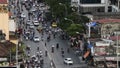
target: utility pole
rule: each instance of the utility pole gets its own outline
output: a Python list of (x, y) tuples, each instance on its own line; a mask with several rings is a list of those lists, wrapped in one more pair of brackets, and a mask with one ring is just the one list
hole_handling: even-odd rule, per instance
[(117, 68), (119, 68), (119, 59), (118, 54), (119, 53), (118, 49), (119, 51), (118, 46), (118, 34), (116, 32), (117, 36)]
[(18, 44), (16, 46), (16, 67), (18, 68), (18, 51), (19, 41)]
[(105, 0), (105, 12), (109, 12), (108, 11), (109, 0)]
[(120, 0), (118, 0), (118, 13), (120, 10)]
[(10, 64), (11, 62), (11, 48), (10, 50)]
[(78, 12), (79, 14), (79, 10), (80, 0), (78, 0)]

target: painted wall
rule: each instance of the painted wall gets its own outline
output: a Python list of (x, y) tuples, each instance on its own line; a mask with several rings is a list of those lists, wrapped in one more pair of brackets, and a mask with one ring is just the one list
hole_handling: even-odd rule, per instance
[(0, 15), (0, 30), (4, 31), (2, 32), (6, 34), (6, 38), (5, 36), (6, 40), (9, 40), (9, 27), (8, 22), (9, 24), (9, 18), (8, 13), (5, 13), (1, 12)]

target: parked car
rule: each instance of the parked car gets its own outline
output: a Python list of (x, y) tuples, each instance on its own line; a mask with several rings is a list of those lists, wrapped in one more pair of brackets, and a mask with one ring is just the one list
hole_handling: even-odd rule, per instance
[(65, 58), (64, 61), (64, 63), (68, 65), (72, 65), (73, 63), (72, 59), (70, 58)]
[(40, 38), (36, 36), (36, 37), (33, 38), (34, 43), (35, 42), (39, 42), (40, 40)]

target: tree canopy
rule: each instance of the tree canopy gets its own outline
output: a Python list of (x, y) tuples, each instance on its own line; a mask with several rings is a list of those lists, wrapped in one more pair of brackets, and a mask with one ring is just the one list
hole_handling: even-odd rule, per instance
[[(87, 18), (87, 17), (82, 15), (77, 12), (77, 8), (73, 7), (70, 6), (70, 0), (45, 0), (46, 3), (50, 6), (50, 10), (51, 14), (55, 21), (56, 20), (58, 19), (59, 20), (58, 24), (58, 28), (59, 27), (68, 33), (68, 34), (74, 36), (72, 35), (76, 35), (76, 32), (83, 33), (85, 33), (85, 26), (84, 28), (85, 23), (88, 23), (89, 22), (89, 18)], [(61, 2), (62, 5), (60, 5)], [(67, 16), (66, 14), (67, 11)], [(64, 19), (67, 18), (66, 20)], [(68, 19), (70, 20), (67, 20)]]
[(71, 24), (70, 27), (67, 28), (66, 32), (71, 36), (76, 36), (78, 31), (78, 33), (83, 33), (84, 32), (83, 27), (82, 25), (78, 24)]

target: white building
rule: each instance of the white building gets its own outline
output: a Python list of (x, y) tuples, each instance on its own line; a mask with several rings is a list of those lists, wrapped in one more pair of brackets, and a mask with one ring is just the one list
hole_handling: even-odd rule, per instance
[(101, 12), (119, 12), (119, 10), (120, 4), (119, 6), (120, 1), (119, 3), (120, 0), (71, 0), (71, 6), (79, 7), (79, 9), (78, 10), (82, 13), (88, 13)]

